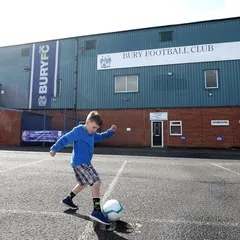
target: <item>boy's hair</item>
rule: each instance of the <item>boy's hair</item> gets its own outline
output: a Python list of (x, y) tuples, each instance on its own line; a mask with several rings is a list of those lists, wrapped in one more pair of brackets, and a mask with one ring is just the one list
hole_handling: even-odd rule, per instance
[(92, 121), (93, 121), (99, 126), (103, 125), (102, 124), (102, 120), (101, 117), (97, 111), (92, 111), (88, 114), (87, 119), (87, 120)]

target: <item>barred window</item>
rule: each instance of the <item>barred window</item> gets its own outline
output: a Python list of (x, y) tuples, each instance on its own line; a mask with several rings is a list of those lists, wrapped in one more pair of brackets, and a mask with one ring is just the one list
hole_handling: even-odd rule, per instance
[(57, 84), (57, 95), (60, 96), (61, 94), (61, 86), (62, 82), (61, 79), (58, 79)]

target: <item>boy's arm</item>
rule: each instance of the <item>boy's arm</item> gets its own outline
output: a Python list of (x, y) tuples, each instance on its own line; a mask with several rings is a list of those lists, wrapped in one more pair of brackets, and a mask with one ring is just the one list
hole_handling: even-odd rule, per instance
[(114, 135), (116, 132), (117, 127), (114, 125), (112, 125), (112, 127), (106, 131), (101, 133), (99, 133), (95, 132), (94, 139), (95, 142), (99, 142), (107, 139)]
[(57, 152), (62, 148), (63, 148), (67, 145), (77, 140), (78, 139), (79, 129), (80, 128), (74, 128), (74, 129), (60, 138), (50, 149), (52, 151)]

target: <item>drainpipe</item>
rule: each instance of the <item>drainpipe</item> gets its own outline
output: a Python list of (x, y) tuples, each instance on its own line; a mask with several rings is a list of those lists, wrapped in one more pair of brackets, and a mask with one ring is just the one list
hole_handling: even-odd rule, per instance
[(79, 43), (78, 38), (76, 38), (75, 41), (76, 41), (75, 44), (75, 60), (74, 77), (74, 124), (76, 125), (77, 109), (77, 93), (78, 83), (77, 85), (78, 81), (78, 59)]

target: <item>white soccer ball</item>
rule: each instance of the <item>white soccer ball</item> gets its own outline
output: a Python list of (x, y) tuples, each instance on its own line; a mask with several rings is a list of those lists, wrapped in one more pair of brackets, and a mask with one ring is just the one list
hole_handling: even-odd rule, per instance
[(109, 200), (104, 204), (102, 210), (103, 208), (103, 211), (108, 218), (108, 219), (112, 221), (116, 221), (120, 219), (122, 215), (123, 211), (123, 207), (122, 206), (117, 200), (113, 199), (112, 199), (110, 200)]

